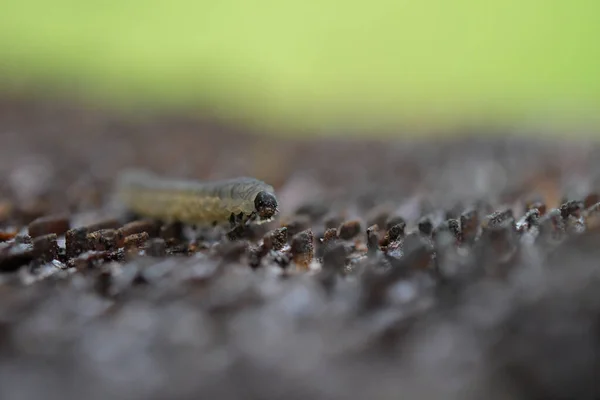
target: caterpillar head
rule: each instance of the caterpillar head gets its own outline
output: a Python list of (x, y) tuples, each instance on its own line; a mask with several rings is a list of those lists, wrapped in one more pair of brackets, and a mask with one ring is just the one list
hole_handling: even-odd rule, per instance
[(278, 205), (277, 200), (274, 194), (264, 191), (262, 191), (257, 194), (254, 201), (254, 204), (256, 212), (261, 220), (270, 220), (274, 215), (278, 213)]

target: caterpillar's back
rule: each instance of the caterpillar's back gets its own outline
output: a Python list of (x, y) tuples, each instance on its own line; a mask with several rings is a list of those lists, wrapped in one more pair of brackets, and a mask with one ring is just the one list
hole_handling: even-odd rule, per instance
[(120, 200), (125, 206), (138, 215), (168, 221), (177, 221), (199, 225), (226, 224), (229, 220), (230, 216), (242, 214), (246, 216), (256, 212), (255, 201), (260, 192), (265, 192), (275, 196), (273, 187), (257, 179), (246, 177), (217, 181), (209, 181), (205, 182), (164, 178), (142, 170), (126, 170), (121, 173), (117, 180), (117, 194)]

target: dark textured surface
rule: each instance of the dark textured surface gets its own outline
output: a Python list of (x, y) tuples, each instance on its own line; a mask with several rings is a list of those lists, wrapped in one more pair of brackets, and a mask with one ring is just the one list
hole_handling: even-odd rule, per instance
[[(598, 145), (589, 143), (504, 139), (380, 143), (334, 140), (305, 142), (255, 137), (210, 123), (172, 118), (128, 119), (69, 107), (0, 101), (0, 321), (0, 399), (187, 399), (206, 398), (245, 399), (392, 399), (403, 398), (426, 399), (593, 399), (600, 395), (596, 377), (599, 356), (600, 274), (598, 267), (598, 207), (590, 195), (600, 191)], [(119, 169), (133, 165), (180, 177), (213, 178), (251, 175), (275, 186), (283, 213), (272, 223), (243, 232), (232, 242), (221, 230), (192, 231), (190, 227), (137, 221), (111, 207), (112, 181)], [(27, 224), (41, 216), (54, 218), (54, 225), (35, 223), (37, 239), (27, 237)], [(309, 272), (299, 268), (308, 256), (311, 260)]]

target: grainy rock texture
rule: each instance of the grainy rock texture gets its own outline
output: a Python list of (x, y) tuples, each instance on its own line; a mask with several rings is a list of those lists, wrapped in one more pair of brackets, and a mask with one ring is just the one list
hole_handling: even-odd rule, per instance
[[(214, 122), (175, 118), (130, 118), (72, 107), (2, 100), (0, 108), (0, 399), (7, 399), (327, 399), (594, 399), (600, 396), (597, 373), (600, 367), (600, 294), (599, 239), (600, 147), (594, 143), (509, 139), (479, 139), (379, 142), (339, 140), (299, 141), (261, 137), (221, 127)], [(215, 179), (249, 174), (275, 186), (282, 211), (275, 221), (231, 235), (221, 229), (202, 229), (135, 218), (112, 201), (112, 183), (120, 169), (135, 166), (180, 178)]]

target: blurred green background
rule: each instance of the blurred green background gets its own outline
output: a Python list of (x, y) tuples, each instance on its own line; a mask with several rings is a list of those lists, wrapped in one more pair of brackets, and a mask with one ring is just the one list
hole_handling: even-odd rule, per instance
[(120, 107), (151, 107), (207, 110), (223, 117), (264, 125), (320, 129), (326, 127), (360, 128), (390, 126), (397, 123), (436, 124), (480, 119), (506, 121), (548, 117), (577, 119), (594, 118), (600, 101), (600, 3), (596, 0), (498, 0), (342, 1), (320, 0), (289, 1), (117, 0), (3, 0), (0, 15), (0, 83), (2, 90), (15, 91), (38, 89), (47, 96), (59, 93), (76, 94)]

